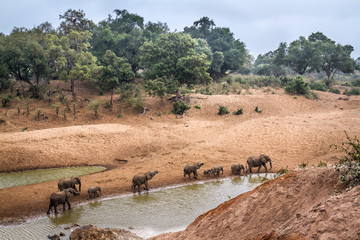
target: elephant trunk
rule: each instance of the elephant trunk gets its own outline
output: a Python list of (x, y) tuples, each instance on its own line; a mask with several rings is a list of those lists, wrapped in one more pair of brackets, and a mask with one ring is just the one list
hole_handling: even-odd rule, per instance
[(273, 169), (272, 168), (272, 161), (271, 160), (269, 161), (270, 165), (270, 169), (269, 170)]
[(79, 180), (79, 192), (81, 192), (81, 182)]

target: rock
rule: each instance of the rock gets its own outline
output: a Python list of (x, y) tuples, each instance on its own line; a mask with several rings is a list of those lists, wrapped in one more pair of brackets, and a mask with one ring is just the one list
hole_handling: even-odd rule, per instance
[(52, 236), (50, 235), (46, 236), (51, 240), (60, 240), (60, 236), (56, 234)]
[(100, 239), (109, 240), (140, 240), (143, 239), (134, 234), (128, 231), (124, 230), (109, 229), (109, 228), (102, 229), (92, 225), (88, 225), (79, 228), (73, 231), (70, 236), (70, 240), (81, 240), (85, 239), (90, 240)]

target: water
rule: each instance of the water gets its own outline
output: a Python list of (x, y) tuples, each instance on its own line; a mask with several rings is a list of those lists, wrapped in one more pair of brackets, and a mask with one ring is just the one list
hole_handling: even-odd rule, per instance
[[(184, 229), (200, 215), (216, 207), (220, 204), (243, 193), (253, 189), (267, 178), (273, 178), (275, 174), (257, 174), (245, 177), (237, 177), (229, 179), (215, 180), (209, 182), (155, 189), (148, 192), (129, 194), (111, 198), (93, 201), (88, 204), (75, 206), (69, 211), (61, 212), (56, 216), (52, 213), (51, 215), (32, 220), (22, 225), (12, 226), (0, 226), (0, 239), (47, 239), (47, 235), (52, 235), (64, 232), (68, 236), (72, 230), (64, 230), (65, 228), (74, 224), (78, 224), (81, 226), (92, 224), (102, 228), (118, 228), (129, 229), (142, 237), (146, 238), (166, 232), (179, 231)], [(57, 207), (62, 211), (62, 206)]]
[(63, 178), (67, 178), (73, 176), (80, 176), (102, 171), (106, 168), (99, 166), (86, 166), (84, 167), (73, 167), (61, 168), (43, 169), (27, 171), (6, 173), (0, 173), (0, 189), (23, 185), (28, 185), (38, 183), (51, 181), (55, 180), (59, 180)]

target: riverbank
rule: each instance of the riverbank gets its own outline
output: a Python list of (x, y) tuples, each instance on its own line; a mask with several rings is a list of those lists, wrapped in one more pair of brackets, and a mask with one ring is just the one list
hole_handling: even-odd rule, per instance
[[(8, 116), (6, 124), (1, 124), (0, 143), (0, 172), (54, 167), (99, 165), (109, 167), (107, 171), (82, 177), (82, 190), (81, 195), (70, 200), (73, 205), (86, 202), (86, 191), (88, 187), (98, 185), (102, 188), (104, 197), (131, 192), (131, 179), (136, 173), (158, 170), (159, 174), (149, 182), (150, 188), (186, 183), (193, 181), (183, 177), (183, 169), (186, 164), (194, 162), (206, 163), (198, 172), (219, 165), (224, 166), (224, 175), (229, 177), (231, 165), (235, 163), (244, 164), (249, 156), (257, 156), (264, 153), (270, 156), (273, 161), (273, 173), (281, 168), (296, 169), (301, 164), (316, 166), (323, 161), (329, 166), (337, 162), (342, 153), (328, 146), (345, 141), (345, 130), (351, 136), (360, 135), (360, 97), (354, 96), (345, 101), (335, 94), (319, 92), (320, 100), (309, 100), (302, 97), (295, 98), (278, 90), (271, 91), (256, 90), (250, 95), (232, 95), (210, 96), (194, 95), (190, 102), (192, 109), (182, 118), (177, 118), (172, 114), (168, 114), (172, 107), (171, 103), (155, 99), (149, 99), (145, 106), (151, 110), (143, 115), (125, 111), (120, 119), (104, 111), (99, 119), (89, 118), (89, 113), (82, 109), (77, 115), (76, 120), (69, 119), (65, 123), (51, 115), (46, 122), (36, 121), (29, 115), (16, 116), (16, 109), (1, 109), (2, 114), (6, 111)], [(57, 191), (57, 180), (52, 182), (1, 189), (0, 224), (12, 224), (33, 216), (44, 215), (47, 210), (51, 193)], [(217, 115), (219, 105), (226, 105), (231, 112), (242, 106), (245, 114), (238, 116), (233, 115), (221, 116)], [(263, 110), (260, 114), (254, 111), (256, 106)], [(27, 131), (20, 132), (25, 125), (29, 127)], [(199, 173), (200, 180), (206, 179)], [(195, 105), (201, 106), (201, 109), (194, 108)]]

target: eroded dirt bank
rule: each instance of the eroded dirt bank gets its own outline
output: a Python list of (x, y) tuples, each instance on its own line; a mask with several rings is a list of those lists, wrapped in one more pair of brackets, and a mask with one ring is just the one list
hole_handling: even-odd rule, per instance
[(313, 169), (301, 170), (270, 181), (250, 192), (241, 195), (220, 205), (216, 208), (200, 216), (183, 231), (175, 233), (169, 233), (151, 238), (155, 240), (171, 239), (214, 239), (360, 239), (360, 186), (339, 195), (335, 195), (335, 185), (340, 192), (343, 188), (337, 184), (338, 176), (334, 169), (317, 168)]

